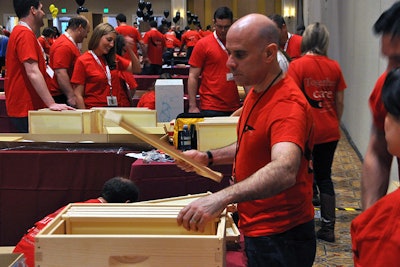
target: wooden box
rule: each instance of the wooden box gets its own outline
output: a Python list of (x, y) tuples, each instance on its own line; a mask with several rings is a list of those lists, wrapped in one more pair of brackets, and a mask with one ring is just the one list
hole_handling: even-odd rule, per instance
[(236, 130), (237, 124), (239, 117), (212, 117), (210, 118), (204, 118), (204, 121), (196, 123), (197, 137), (197, 146), (198, 150), (202, 151), (206, 151), (212, 149), (223, 147), (233, 143), (237, 141), (237, 134)]
[(176, 220), (177, 215), (183, 206), (179, 205), (164, 205), (132, 203), (134, 204), (70, 204), (46, 227), (35, 238), (35, 252), (36, 266), (69, 266), (164, 266), (225, 266), (225, 237), (226, 217), (223, 213), (219, 220), (208, 224), (204, 233), (186, 231), (182, 226), (178, 226)]
[(98, 128), (104, 133), (107, 133), (107, 127), (117, 127), (121, 129), (121, 132), (123, 132), (123, 129), (114, 123), (108, 120), (105, 120), (104, 117), (107, 111), (112, 111), (124, 116), (124, 120), (134, 123), (136, 126), (143, 127), (157, 127), (157, 113), (155, 110), (151, 110), (147, 108), (126, 108), (98, 107), (90, 109), (96, 111), (97, 115)]
[(22, 267), (26, 266), (25, 263), (25, 258), (23, 254), (19, 253), (13, 253), (14, 247), (12, 246), (1, 246), (0, 249), (0, 266), (3, 267)]
[(52, 111), (48, 109), (43, 109), (35, 111), (29, 111), (28, 115), (29, 125), (29, 133), (34, 134), (83, 134), (98, 133), (99, 131), (97, 125), (97, 119), (95, 111), (91, 110), (83, 110), (85, 109), (76, 110)]

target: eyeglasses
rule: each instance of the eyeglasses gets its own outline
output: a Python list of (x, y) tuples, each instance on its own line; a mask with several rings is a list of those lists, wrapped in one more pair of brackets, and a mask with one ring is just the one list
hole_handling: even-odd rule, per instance
[(229, 29), (231, 25), (226, 25), (226, 26), (215, 24), (215, 28), (216, 28), (220, 30), (228, 30)]

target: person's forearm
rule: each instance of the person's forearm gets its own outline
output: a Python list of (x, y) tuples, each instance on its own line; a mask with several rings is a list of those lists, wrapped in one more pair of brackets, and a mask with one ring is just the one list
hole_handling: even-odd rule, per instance
[(235, 156), (236, 150), (236, 142), (232, 144), (222, 148), (209, 150), (212, 156), (212, 165), (232, 164)]
[(55, 102), (51, 95), (49, 91), (46, 83), (42, 74), (40, 72), (38, 73), (32, 73), (28, 74), (28, 77), (35, 90), (47, 107), (49, 107), (54, 104), (55, 104)]
[(141, 68), (139, 60), (136, 55), (130, 47), (128, 48), (127, 49), (127, 53), (129, 54), (131, 61), (131, 72), (135, 74), (137, 74), (141, 73)]
[(56, 69), (56, 75), (58, 84), (61, 91), (66, 95), (68, 99), (74, 98), (75, 96), (72, 85), (71, 85), (70, 81), (70, 77), (69, 77), (67, 72), (61, 71), (57, 71)]
[(198, 78), (194, 77), (194, 76), (189, 74), (188, 83), (188, 90), (189, 104), (189, 108), (195, 108), (197, 107), (197, 103), (196, 99), (198, 88)]

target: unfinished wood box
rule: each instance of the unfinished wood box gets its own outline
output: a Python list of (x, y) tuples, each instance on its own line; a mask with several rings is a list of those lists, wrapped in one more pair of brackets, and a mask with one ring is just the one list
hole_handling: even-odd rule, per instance
[(28, 115), (29, 127), (29, 133), (34, 134), (83, 134), (98, 133), (99, 131), (97, 125), (97, 117), (95, 111), (91, 110), (77, 109), (79, 110), (73, 110), (53, 111), (49, 109), (40, 109), (42, 110), (29, 111)]
[(70, 204), (46, 227), (35, 238), (35, 265), (40, 267), (51, 266), (67, 267), (74, 266), (164, 266), (225, 266), (225, 236), (226, 218), (223, 213), (217, 221), (209, 223), (203, 233), (188, 231), (177, 225), (176, 218), (183, 205), (164, 205), (132, 203), (134, 204)]
[(105, 120), (104, 117), (107, 111), (112, 111), (123, 116), (124, 120), (133, 123), (137, 126), (142, 127), (157, 127), (157, 113), (155, 110), (151, 110), (147, 108), (141, 108), (129, 107), (125, 108), (123, 107), (119, 108), (105, 107), (97, 107), (90, 109), (96, 111), (97, 115), (98, 128), (104, 133), (107, 133), (107, 127), (117, 127), (123, 129), (117, 125), (109, 120)]
[(211, 117), (209, 118), (204, 118), (204, 121), (196, 123), (197, 137), (197, 148), (201, 151), (205, 151), (222, 147), (229, 145), (237, 141), (237, 134), (236, 130), (237, 124), (239, 117)]

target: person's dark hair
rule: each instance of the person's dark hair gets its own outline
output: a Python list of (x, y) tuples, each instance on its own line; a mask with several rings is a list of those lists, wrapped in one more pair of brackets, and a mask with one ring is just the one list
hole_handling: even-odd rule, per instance
[(207, 25), (206, 28), (206, 30), (211, 30), (211, 25)]
[(116, 17), (116, 19), (117, 21), (126, 23), (127, 19), (125, 15), (121, 13), (119, 13)]
[(121, 56), (122, 56), (123, 52), (123, 49), (125, 45), (125, 40), (123, 35), (119, 34), (118, 34), (115, 41), (116, 51), (117, 54)]
[(296, 34), (300, 35), (304, 35), (303, 34), (305, 30), (305, 26), (302, 24), (301, 24), (297, 26), (296, 29)]
[(37, 9), (38, 9), (41, 2), (42, 1), (36, 0), (13, 0), (13, 2), (14, 10), (18, 18), (23, 18), (29, 15), (30, 9), (32, 6)]
[(231, 10), (227, 7), (220, 7), (215, 11), (214, 16), (214, 20), (219, 19), (231, 19), (229, 20), (233, 21), (233, 14)]
[(139, 191), (137, 187), (134, 182), (128, 179), (121, 177), (113, 177), (104, 183), (101, 195), (108, 203), (116, 203), (137, 202), (139, 195)]
[(68, 29), (76, 30), (80, 25), (85, 29), (87, 27), (88, 23), (87, 19), (84, 17), (79, 16), (77, 17), (71, 18), (68, 22), (67, 30)]
[(149, 24), (151, 28), (157, 28), (157, 22), (153, 20), (154, 21), (150, 21)]
[(284, 19), (281, 15), (277, 14), (273, 14), (268, 16), (271, 20), (275, 22), (278, 27), (278, 28), (282, 29), (283, 25), (286, 25), (286, 23)]
[(301, 45), (301, 51), (303, 54), (308, 52), (312, 52), (319, 55), (327, 56), (327, 54), (329, 43), (329, 33), (325, 25), (318, 22), (308, 25), (303, 34)]
[(387, 112), (394, 116), (396, 119), (400, 120), (400, 68), (394, 68), (389, 72), (383, 85), (381, 98), (385, 108)]
[(378, 19), (373, 26), (373, 31), (374, 29), (375, 34), (391, 34), (392, 37), (396, 36), (400, 36), (400, 1), (394, 3), (388, 10), (384, 11)]
[(51, 37), (55, 35), (56, 34), (55, 30), (51, 27), (47, 27), (43, 29), (42, 34), (45, 37)]

